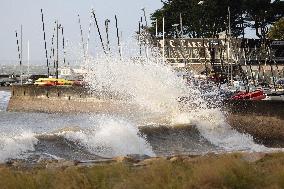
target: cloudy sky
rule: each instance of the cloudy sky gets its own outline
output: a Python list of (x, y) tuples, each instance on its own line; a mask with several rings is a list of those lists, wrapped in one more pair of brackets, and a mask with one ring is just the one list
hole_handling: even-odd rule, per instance
[(57, 19), (65, 26), (65, 37), (75, 46), (79, 44), (80, 40), (80, 32), (78, 22), (78, 13), (80, 14), (82, 25), (86, 36), (90, 18), (90, 10), (93, 6), (96, 12), (99, 24), (102, 28), (106, 18), (111, 20), (111, 28), (115, 27), (114, 17), (115, 13), (118, 16), (120, 29), (124, 38), (128, 36), (132, 36), (137, 27), (139, 18), (143, 15), (141, 8), (145, 7), (148, 18), (150, 13), (162, 6), (160, 0), (1, 0), (0, 13), (0, 23), (1, 27), (0, 38), (0, 65), (7, 60), (17, 60), (17, 48), (16, 43), (15, 30), (20, 30), (20, 25), (23, 24), (23, 42), (24, 54), (23, 58), (26, 59), (27, 50), (27, 41), (30, 40), (30, 48), (31, 60), (35, 61), (44, 60), (45, 58), (42, 29), (40, 9), (43, 8), (45, 18), (48, 42), (50, 43), (50, 39), (52, 34), (54, 20)]

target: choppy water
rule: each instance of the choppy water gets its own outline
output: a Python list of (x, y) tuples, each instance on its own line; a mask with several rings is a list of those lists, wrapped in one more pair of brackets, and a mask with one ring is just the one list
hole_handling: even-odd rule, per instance
[(0, 91), (0, 105), (0, 163), (12, 158), (26, 158), (34, 160), (45, 158), (59, 158), (75, 160), (84, 160), (95, 159), (103, 157), (111, 157), (130, 154), (145, 154), (151, 156), (169, 155), (178, 154), (202, 154), (210, 152), (239, 151), (265, 151), (270, 150), (262, 146), (254, 143), (250, 136), (238, 133), (232, 129), (224, 121), (223, 114), (217, 110), (205, 110), (189, 114), (181, 114), (175, 118), (171, 124), (165, 125), (159, 125), (156, 123), (150, 123), (147, 125), (140, 125), (130, 118), (109, 115), (89, 114), (59, 114), (8, 112), (5, 111), (11, 93)]

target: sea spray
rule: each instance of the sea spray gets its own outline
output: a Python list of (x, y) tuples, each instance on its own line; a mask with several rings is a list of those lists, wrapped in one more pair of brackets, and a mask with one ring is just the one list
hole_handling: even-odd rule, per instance
[[(134, 104), (140, 107), (138, 114), (135, 116), (143, 116), (145, 112), (154, 115), (164, 116), (173, 126), (181, 122), (184, 124), (195, 124), (202, 136), (215, 145), (227, 151), (240, 150), (245, 150), (260, 151), (265, 149), (263, 146), (255, 144), (251, 136), (245, 134), (241, 134), (231, 128), (226, 122), (226, 118), (223, 113), (218, 107), (220, 100), (214, 93), (219, 94), (215, 87), (212, 98), (208, 95), (208, 91), (204, 90), (192, 83), (187, 83), (181, 77), (177, 77), (176, 73), (172, 67), (160, 61), (159, 57), (151, 56), (151, 52), (149, 57), (142, 59), (141, 58), (136, 59), (130, 56), (125, 56), (121, 59), (113, 55), (103, 56), (95, 58), (91, 58), (91, 68), (85, 79), (90, 85), (91, 91), (103, 91), (103, 93), (117, 93), (122, 96), (130, 104)], [(129, 112), (131, 115), (133, 112)]]
[(171, 67), (160, 62), (146, 61), (140, 61), (125, 57), (121, 60), (111, 56), (107, 56), (109, 57), (94, 58), (91, 67), (91, 71), (85, 78), (90, 85), (91, 91), (97, 92), (98, 91), (103, 91), (103, 93), (109, 93), (118, 94), (124, 98), (129, 104), (133, 104), (139, 107), (140, 115), (146, 112), (146, 113), (157, 114), (165, 116), (172, 116), (180, 113), (180, 103), (178, 103), (179, 97), (188, 96), (195, 97), (190, 93), (195, 93), (196, 89), (188, 90), (183, 79), (176, 76), (175, 72), (173, 71)]

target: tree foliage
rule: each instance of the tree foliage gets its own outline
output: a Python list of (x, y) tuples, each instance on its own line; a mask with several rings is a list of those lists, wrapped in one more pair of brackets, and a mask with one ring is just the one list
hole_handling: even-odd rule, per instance
[(279, 18), (284, 16), (284, 3), (279, 0), (272, 1), (268, 0), (205, 0), (200, 3), (200, 0), (167, 0), (163, 2), (163, 7), (155, 11), (151, 16), (152, 24), (151, 32), (154, 33), (155, 29), (155, 21), (158, 20), (158, 30), (160, 34), (162, 31), (162, 18), (165, 17), (165, 30), (167, 35), (172, 36), (176, 35), (176, 29), (171, 25), (180, 23), (180, 15), (182, 16), (183, 32), (186, 36), (195, 38), (208, 37), (213, 37), (222, 32), (228, 32), (229, 19), (228, 16), (230, 11), (230, 15), (232, 36), (237, 37), (244, 34), (244, 29), (248, 27), (255, 29), (256, 35), (260, 38), (264, 38), (268, 31), (268, 26), (276, 22)]
[(274, 40), (284, 40), (284, 18), (282, 18), (274, 24), (270, 29), (268, 34), (268, 38)]

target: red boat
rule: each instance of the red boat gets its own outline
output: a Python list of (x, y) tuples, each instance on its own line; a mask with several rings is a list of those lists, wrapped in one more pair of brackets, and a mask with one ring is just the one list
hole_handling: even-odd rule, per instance
[(266, 98), (266, 97), (263, 91), (259, 90), (255, 90), (257, 91), (249, 92), (240, 92), (235, 95), (232, 96), (231, 99), (236, 100), (262, 100)]

